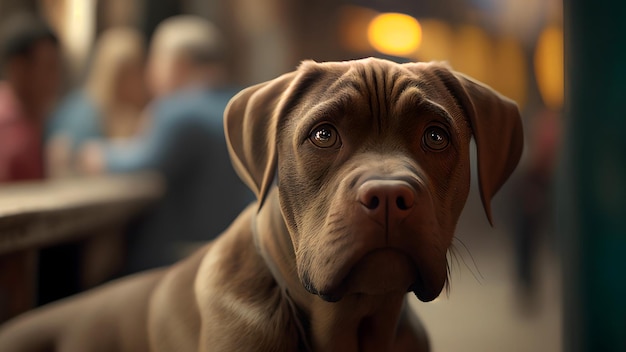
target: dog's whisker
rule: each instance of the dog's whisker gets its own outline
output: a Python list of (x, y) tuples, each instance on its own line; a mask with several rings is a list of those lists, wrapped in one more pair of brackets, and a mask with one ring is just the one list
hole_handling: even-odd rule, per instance
[(452, 244), (448, 250), (446, 257), (446, 271), (448, 275), (448, 277), (451, 275), (452, 271), (454, 262), (457, 262), (456, 253), (454, 252), (454, 248)]
[(461, 256), (461, 255), (457, 247), (453, 244), (452, 244), (450, 248), (450, 252), (449, 252), (453, 257), (454, 261), (456, 265), (456, 270), (459, 270), (460, 272), (461, 266), (459, 256)]
[(463, 248), (471, 260), (472, 266), (470, 267), (465, 259), (464, 255), (458, 249), (458, 247), (454, 246), (456, 248), (461, 260), (466, 268), (471, 272), (473, 276), (479, 284), (484, 284), (485, 278), (482, 273), (476, 261), (468, 247), (462, 240), (456, 236), (452, 239), (460, 243)]
[(444, 283), (445, 293), (446, 291), (446, 297), (449, 298), (451, 290), (451, 286), (450, 273), (451, 273), (450, 264), (448, 260), (446, 260), (446, 275)]

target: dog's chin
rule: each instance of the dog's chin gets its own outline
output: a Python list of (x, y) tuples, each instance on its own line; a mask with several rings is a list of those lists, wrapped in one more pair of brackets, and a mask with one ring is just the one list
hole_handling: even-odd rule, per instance
[[(418, 299), (423, 302), (429, 302), (433, 300), (438, 297), (441, 293), (446, 283), (447, 277), (439, 278), (434, 276), (427, 278), (421, 277), (411, 286), (409, 290), (413, 292)], [(426, 282), (429, 278), (431, 282)]]
[(353, 266), (345, 278), (339, 280), (332, 286), (327, 286), (322, 290), (318, 290), (312, 285), (305, 285), (310, 292), (316, 294), (322, 299), (328, 302), (337, 302), (350, 295), (360, 295), (377, 296), (410, 292), (412, 287), (418, 284), (419, 279), (417, 267), (407, 254), (391, 249), (379, 249), (367, 254)]
[(418, 299), (423, 302), (429, 302), (437, 298), (440, 294), (443, 288), (439, 289), (430, 289), (421, 287), (420, 288), (418, 284), (412, 286), (409, 290), (413, 292)]

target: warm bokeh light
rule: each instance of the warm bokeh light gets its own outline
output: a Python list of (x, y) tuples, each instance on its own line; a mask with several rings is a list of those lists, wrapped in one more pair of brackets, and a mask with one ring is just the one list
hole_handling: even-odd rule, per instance
[(73, 59), (77, 62), (83, 62), (87, 56), (95, 34), (95, 26), (96, 4), (95, 0), (67, 0), (65, 31), (66, 44)]
[(454, 69), (464, 73), (478, 80), (489, 84), (491, 81), (491, 77), (494, 73), (493, 68), (492, 41), (486, 32), (480, 27), (473, 25), (463, 25), (458, 28), (452, 48), (450, 62)]
[(549, 26), (543, 30), (539, 37), (534, 57), (535, 73), (539, 91), (546, 106), (551, 109), (558, 110), (562, 107), (563, 103), (564, 86), (563, 49), (563, 32), (561, 27), (557, 26)]
[(465, 73), (489, 85), (504, 95), (516, 101), (520, 107), (526, 103), (528, 83), (527, 77), (528, 71), (528, 66), (523, 46), (519, 39), (513, 36), (493, 37), (489, 35), (480, 27), (472, 25), (461, 25), (455, 30), (450, 24), (438, 19), (419, 19), (423, 33), (423, 40), (414, 58), (419, 61), (448, 61), (455, 70)]
[(340, 37), (342, 44), (351, 51), (365, 53), (371, 52), (373, 48), (370, 43), (367, 36), (367, 28), (372, 21), (379, 13), (377, 11), (363, 7), (351, 5), (341, 6), (338, 12)]
[(419, 49), (416, 54), (416, 58), (420, 61), (427, 61), (436, 60), (441, 61), (450, 59), (454, 36), (454, 32), (451, 26), (441, 20), (433, 19), (420, 19), (419, 23), (421, 25), (423, 36)]
[(416, 52), (420, 45), (422, 37), (422, 31), (419, 22), (414, 18), (408, 15), (399, 13), (384, 13), (377, 16), (370, 22), (367, 32), (369, 41), (376, 50), (384, 54), (398, 56), (408, 56)]
[(495, 89), (504, 95), (516, 101), (521, 108), (525, 105), (527, 97), (528, 80), (527, 78), (529, 73), (527, 61), (523, 47), (520, 41), (513, 37), (502, 37), (496, 41), (493, 52), (494, 60), (493, 72), (498, 73), (491, 76), (491, 81), (489, 83)]
[(61, 41), (66, 51), (70, 72), (74, 75), (79, 75), (83, 68), (87, 60), (96, 32), (96, 14), (97, 0), (42, 0), (40, 4), (44, 16), (59, 35)]

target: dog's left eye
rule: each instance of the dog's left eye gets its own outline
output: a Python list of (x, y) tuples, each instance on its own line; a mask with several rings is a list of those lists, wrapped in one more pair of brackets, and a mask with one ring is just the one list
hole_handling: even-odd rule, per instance
[(449, 136), (447, 132), (443, 128), (436, 126), (432, 126), (427, 128), (424, 134), (423, 138), (423, 142), (426, 147), (431, 150), (436, 151), (440, 151), (444, 149), (448, 146), (449, 142)]
[(339, 136), (337, 131), (332, 125), (328, 124), (323, 124), (314, 128), (311, 132), (309, 138), (313, 144), (321, 148), (329, 148), (335, 146), (339, 143)]

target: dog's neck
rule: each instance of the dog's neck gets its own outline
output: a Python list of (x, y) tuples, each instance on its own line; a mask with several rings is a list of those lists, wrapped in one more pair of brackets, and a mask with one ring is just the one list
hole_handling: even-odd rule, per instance
[[(275, 188), (270, 193), (256, 218), (253, 231), (257, 247), (283, 292), (284, 296), (295, 309), (294, 316), (302, 331), (302, 338), (308, 339), (307, 344), (312, 349), (320, 351), (380, 351), (391, 350), (395, 339), (397, 326), (405, 301), (405, 294), (393, 294), (382, 296), (356, 295), (348, 295), (338, 302), (332, 303), (327, 302), (305, 290), (297, 275), (294, 250), (289, 233), (282, 216), (277, 192)], [(299, 313), (304, 319), (298, 318)]]

